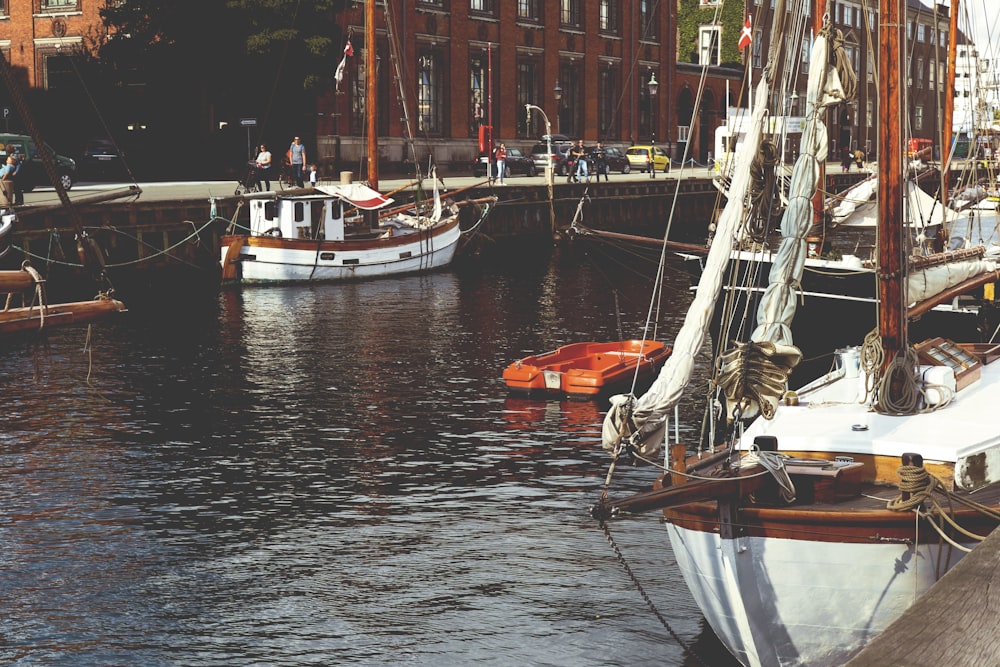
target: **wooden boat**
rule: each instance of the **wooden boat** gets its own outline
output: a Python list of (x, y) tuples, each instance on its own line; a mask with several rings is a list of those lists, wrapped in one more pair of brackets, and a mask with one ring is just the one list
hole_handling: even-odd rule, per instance
[(426, 217), (399, 213), (379, 220), (377, 227), (371, 229), (358, 217), (353, 228), (346, 218), (350, 208), (376, 212), (394, 201), (362, 184), (320, 186), (313, 190), (270, 194), (250, 199), (250, 234), (225, 235), (221, 241), (222, 280), (229, 282), (254, 283), (274, 283), (353, 280), (433, 270), (448, 265), (452, 260), (461, 234), (457, 208), (447, 216)]
[(634, 378), (643, 379), (655, 373), (670, 354), (671, 349), (662, 342), (645, 340), (627, 340), (607, 342), (583, 342), (566, 345), (545, 354), (526, 357), (510, 364), (503, 372), (503, 378), (511, 392), (529, 394), (555, 394), (576, 397), (593, 397), (614, 387), (620, 387)]
[[(125, 312), (126, 308), (122, 302), (101, 294), (89, 301), (48, 304), (45, 296), (44, 281), (39, 274), (26, 264), (20, 271), (0, 271), (0, 293), (7, 293), (5, 307), (0, 313), (0, 335), (20, 332), (44, 330), (49, 328), (83, 324), (102, 319), (117, 313)], [(16, 295), (20, 295), (22, 302), (26, 304), (20, 307), (10, 307)]]
[[(647, 510), (661, 510), (675, 560), (693, 597), (718, 638), (742, 664), (758, 666), (843, 666), (1000, 524), (1000, 423), (992, 412), (1000, 400), (1000, 345), (960, 344), (940, 337), (910, 344), (906, 325), (908, 261), (904, 236), (900, 72), (905, 70), (903, 0), (881, 0), (879, 12), (879, 167), (880, 172), (877, 329), (862, 346), (838, 350), (834, 369), (793, 393), (787, 391), (789, 373), (802, 357), (788, 334), (796, 308), (813, 202), (820, 179), (813, 165), (824, 162), (827, 146), (824, 122), (831, 100), (847, 100), (831, 64), (849, 62), (830, 26), (819, 26), (811, 55), (806, 127), (782, 226), (783, 236), (759, 310), (756, 328), (716, 356), (711, 403), (724, 402), (724, 414), (709, 410), (724, 428), (722, 449), (672, 442), (666, 460), (669, 470), (650, 491), (611, 501), (605, 492), (593, 512), (600, 520)], [(666, 420), (685, 391), (691, 372), (682, 365), (701, 348), (746, 209), (750, 164), (764, 131), (770, 71), (758, 86), (754, 116), (727, 203), (695, 297), (669, 359), (648, 392), (638, 397), (614, 397), (603, 427), (604, 444), (618, 461), (628, 457), (655, 460)], [(786, 42), (779, 28), (787, 10), (778, 0), (772, 44)]]

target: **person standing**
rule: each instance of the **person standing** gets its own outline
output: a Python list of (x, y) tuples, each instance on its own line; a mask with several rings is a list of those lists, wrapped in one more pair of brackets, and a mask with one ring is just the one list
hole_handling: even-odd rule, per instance
[(265, 144), (261, 144), (256, 160), (256, 179), (259, 190), (262, 181), (265, 185), (264, 191), (270, 191), (270, 171), (272, 160), (272, 156)]
[(13, 194), (14, 198), (13, 203), (16, 207), (24, 204), (24, 191), (18, 178), (24, 159), (24, 155), (20, 153), (14, 145), (7, 145), (7, 154), (15, 159), (14, 168), (12, 173), (13, 183)]
[(507, 155), (507, 151), (505, 143), (501, 142), (495, 152), (495, 158), (497, 178), (499, 185), (504, 185), (506, 159)]
[(318, 177), (317, 166), (314, 164), (310, 166), (309, 179), (310, 187), (315, 188), (318, 182)]
[(607, 160), (607, 151), (603, 146), (602, 142), (598, 141), (592, 154), (595, 164), (595, 172), (598, 182), (602, 173), (605, 177), (605, 181), (609, 181), (609, 168)]
[(301, 142), (300, 137), (296, 136), (290, 146), (289, 151), (293, 177), (298, 188), (304, 187), (303, 176), (304, 171), (307, 160), (305, 147)]
[(0, 170), (0, 191), (2, 191), (4, 200), (3, 204), (5, 208), (13, 208), (14, 204), (14, 172), (16, 165), (16, 159), (13, 154), (8, 154), (5, 165)]
[(589, 172), (586, 157), (586, 150), (582, 139), (579, 139), (576, 145), (571, 152), (571, 154), (575, 162), (575, 176), (571, 179), (575, 182), (581, 182), (581, 177), (584, 179), (589, 179)]

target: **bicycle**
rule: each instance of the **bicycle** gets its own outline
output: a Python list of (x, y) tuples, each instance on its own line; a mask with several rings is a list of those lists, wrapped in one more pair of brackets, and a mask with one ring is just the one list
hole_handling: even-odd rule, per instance
[(234, 195), (238, 196), (260, 191), (260, 184), (257, 177), (257, 169), (256, 162), (252, 161), (248, 163), (247, 171), (242, 180), (238, 180)]

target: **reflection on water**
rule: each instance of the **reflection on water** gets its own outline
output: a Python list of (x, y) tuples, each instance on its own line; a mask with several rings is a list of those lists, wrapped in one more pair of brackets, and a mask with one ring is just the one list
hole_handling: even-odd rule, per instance
[[(600, 493), (608, 461), (599, 449), (599, 429), (606, 404), (580, 401), (542, 402), (508, 397), (499, 373), (512, 359), (582, 339), (615, 339), (620, 321), (632, 337), (646, 319), (648, 286), (615, 284), (582, 253), (563, 252), (512, 268), (492, 267), (354, 284), (226, 291), (209, 299), (133, 309), (126, 317), (95, 327), (89, 349), (84, 328), (14, 341), (0, 354), (5, 427), (0, 435), (0, 585), (4, 592), (0, 622), (0, 663), (27, 665), (132, 665), (527, 664), (551, 665), (694, 664), (646, 608), (586, 510)], [(727, 664), (684, 588), (655, 515), (612, 526), (620, 547), (673, 628), (713, 664)], [(632, 469), (621, 476), (620, 494), (644, 488), (656, 473)], [(687, 303), (686, 281), (676, 280), (677, 308)]]

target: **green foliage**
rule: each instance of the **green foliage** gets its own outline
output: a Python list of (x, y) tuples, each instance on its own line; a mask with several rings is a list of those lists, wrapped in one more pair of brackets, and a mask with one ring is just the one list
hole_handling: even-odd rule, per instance
[[(717, 6), (701, 6), (699, 0), (679, 0), (677, 16), (678, 30), (678, 62), (699, 63), (699, 31), (702, 26), (712, 25), (716, 18)], [(737, 47), (744, 20), (743, 4), (730, 0), (722, 5), (718, 18), (718, 23), (721, 27), (720, 61), (723, 66), (741, 66), (743, 60)]]

